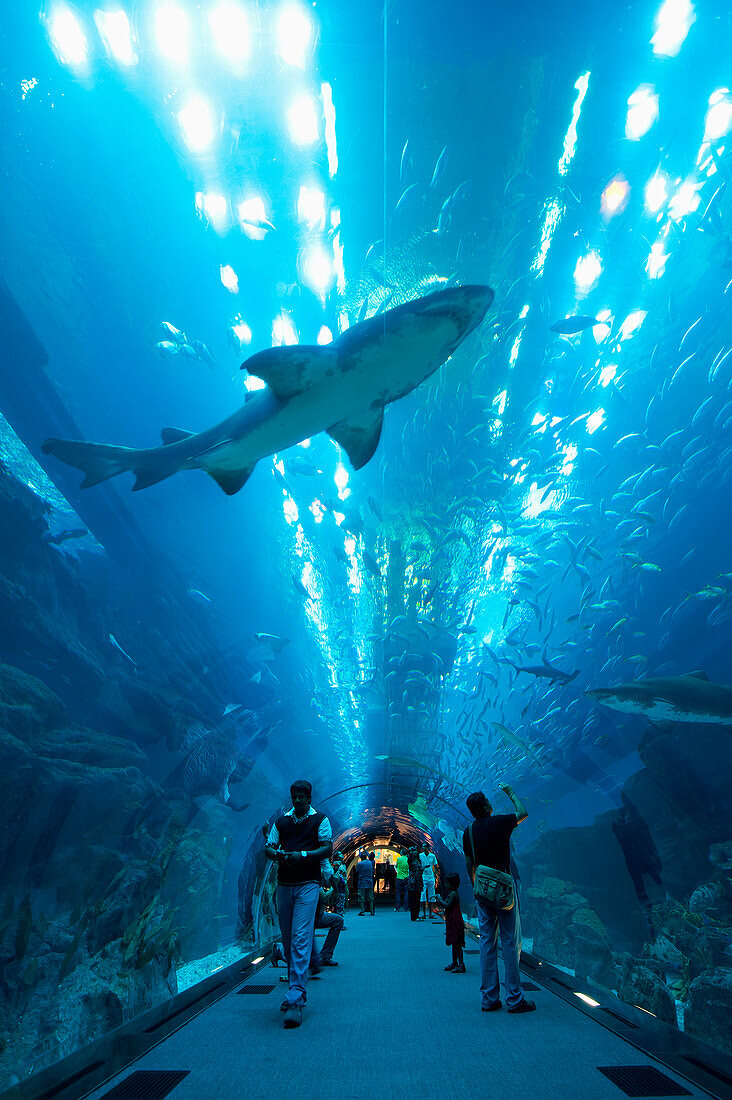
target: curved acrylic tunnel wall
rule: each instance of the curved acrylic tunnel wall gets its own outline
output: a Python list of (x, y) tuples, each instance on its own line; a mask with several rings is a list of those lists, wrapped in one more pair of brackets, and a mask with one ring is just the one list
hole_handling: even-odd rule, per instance
[[(263, 854), (263, 831), (286, 806), (290, 781), (306, 776), (343, 852), (428, 843), (445, 873), (458, 870), (465, 914), (475, 911), (462, 853), (468, 792), (484, 787), (499, 814), (511, 809), (500, 787), (510, 783), (528, 808), (513, 849), (525, 948), (728, 1053), (732, 995), (732, 761), (730, 496), (732, 404), (730, 74), (722, 4), (667, 3), (616, 28), (590, 6), (538, 5), (522, 19), (475, 4), (354, 5), (157, 7), (150, 2), (115, 18), (85, 3), (9, 13), (2, 73), (0, 365), (0, 1088), (44, 1068), (277, 935), (272, 872)], [(375, 358), (376, 402), (391, 401), (380, 436), (372, 421), (354, 470), (340, 397), (322, 396), (296, 445), (214, 473), (226, 493), (200, 471), (138, 467), (136, 494), (128, 475), (84, 489), (54, 439), (96, 439), (149, 449), (159, 438), (174, 447), (240, 408), (270, 409), (284, 378), (261, 364), (272, 392), (240, 360), (272, 346), (306, 345), (306, 367), (331, 362), (333, 337), (349, 332), (347, 367), (372, 347), (381, 314), (432, 292), (473, 285), (496, 290), (489, 316), (460, 343), (438, 342), (449, 362), (424, 381), (398, 372), (427, 356), (423, 313), (397, 356)], [(470, 311), (469, 291), (454, 291), (450, 323)]]

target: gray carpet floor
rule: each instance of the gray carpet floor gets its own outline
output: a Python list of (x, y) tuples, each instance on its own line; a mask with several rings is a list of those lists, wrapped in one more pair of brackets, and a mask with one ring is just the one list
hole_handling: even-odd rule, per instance
[[(232, 992), (179, 1029), (132, 1066), (91, 1095), (96, 1100), (137, 1069), (191, 1070), (170, 1094), (172, 1100), (243, 1098), (250, 1100), (407, 1100), (407, 1096), (421, 1100), (482, 1100), (520, 1096), (529, 1100), (620, 1100), (625, 1094), (596, 1069), (608, 1065), (655, 1065), (674, 1080), (673, 1074), (549, 991), (530, 992), (538, 1011), (523, 1015), (480, 1012), (478, 955), (466, 956), (467, 974), (455, 975), (442, 971), (450, 960), (442, 922), (411, 923), (407, 914), (378, 909), (375, 917), (358, 917), (352, 909), (334, 956), (339, 964), (308, 984), (308, 1002), (300, 1029), (284, 1030), (279, 1006), (286, 987), (276, 980), (283, 970), (265, 966), (249, 981), (276, 985), (270, 994), (245, 996)], [(692, 1097), (706, 1096), (684, 1081)]]

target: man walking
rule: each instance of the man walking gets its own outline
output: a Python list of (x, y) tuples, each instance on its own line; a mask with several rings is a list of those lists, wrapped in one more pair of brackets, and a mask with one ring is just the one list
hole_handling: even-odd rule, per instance
[(315, 929), (327, 929), (328, 933), (322, 948), (319, 952), (314, 941), (311, 961), (311, 968), (329, 967), (339, 965), (332, 958), (339, 936), (345, 925), (342, 914), (326, 911), (325, 907), (334, 901), (336, 891), (333, 886), (327, 887), (325, 885), (321, 888), (314, 926)]
[(364, 915), (365, 911), (374, 916), (374, 865), (363, 850), (360, 854), (361, 859), (357, 866), (357, 880), (360, 908), (358, 915)]
[(403, 908), (406, 912), (408, 909), (408, 898), (407, 883), (409, 872), (409, 868), (408, 857), (403, 851), (399, 856), (396, 862), (396, 888), (395, 911), (399, 911)]
[[(536, 1008), (535, 1002), (526, 1000), (521, 984), (519, 966), (521, 943), (520, 920), (517, 900), (511, 909), (496, 909), (476, 894), (476, 902), (480, 937), (481, 990), (482, 1010), (487, 1012), (501, 1009), (497, 953), (497, 939), (500, 932), (505, 972), (506, 1000), (508, 1013), (530, 1012)], [(467, 799), (467, 807), (475, 819), (472, 825), (464, 831), (463, 844), (468, 871), (474, 883), (476, 867), (485, 866), (510, 875), (510, 837), (515, 827), (527, 818), (527, 811), (510, 786), (503, 786), (503, 790), (512, 802), (516, 813), (507, 815), (492, 815), (492, 806), (483, 792), (474, 792)]]
[(278, 818), (270, 831), (266, 849), (267, 857), (278, 864), (278, 887), (277, 898), (281, 937), (288, 966), (289, 987), (285, 1001), (284, 1027), (292, 1029), (301, 1025), (302, 1008), (306, 1002), (306, 979), (313, 941), (315, 916), (319, 898), (322, 869), (321, 861), (326, 861), (332, 850), (332, 833), (328, 818), (311, 807), (311, 784), (305, 780), (297, 780), (290, 788), (293, 808)]

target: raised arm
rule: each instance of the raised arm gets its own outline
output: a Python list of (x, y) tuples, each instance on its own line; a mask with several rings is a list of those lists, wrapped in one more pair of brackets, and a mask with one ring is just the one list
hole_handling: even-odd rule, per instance
[(517, 818), (517, 823), (519, 824), (528, 817), (528, 813), (524, 805), (519, 798), (515, 794), (510, 786), (507, 785), (501, 788), (511, 801), (515, 810)]

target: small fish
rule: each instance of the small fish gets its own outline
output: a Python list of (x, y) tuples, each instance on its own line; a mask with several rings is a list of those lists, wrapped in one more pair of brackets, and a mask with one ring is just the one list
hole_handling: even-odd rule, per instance
[(202, 604), (211, 604), (212, 602), (208, 596), (200, 590), (193, 588), (187, 588), (187, 593), (191, 598)]
[(136, 668), (137, 667), (136, 663), (123, 648), (116, 639), (112, 633), (109, 633), (108, 637), (110, 642), (120, 653), (123, 656)]
[(447, 145), (442, 150), (437, 160), (429, 187), (433, 191), (444, 170), (447, 158)]
[(185, 334), (170, 323), (166, 321), (162, 321), (160, 326), (165, 335), (165, 340), (173, 341), (176, 344), (182, 344), (186, 343), (186, 339)]
[(407, 139), (404, 145), (400, 160), (400, 182), (403, 182), (406, 175), (408, 162), (407, 156), (409, 143)]
[(256, 633), (255, 636), (258, 642), (269, 645), (273, 652), (278, 653), (286, 646), (290, 644), (290, 639), (286, 637), (281, 637), (266, 633)]
[(413, 183), (404, 189), (394, 209), (394, 215), (399, 214), (408, 204), (418, 187), (417, 183)]
[(158, 341), (155, 346), (156, 348), (163, 358), (171, 358), (178, 355), (180, 351), (179, 345), (170, 341)]

